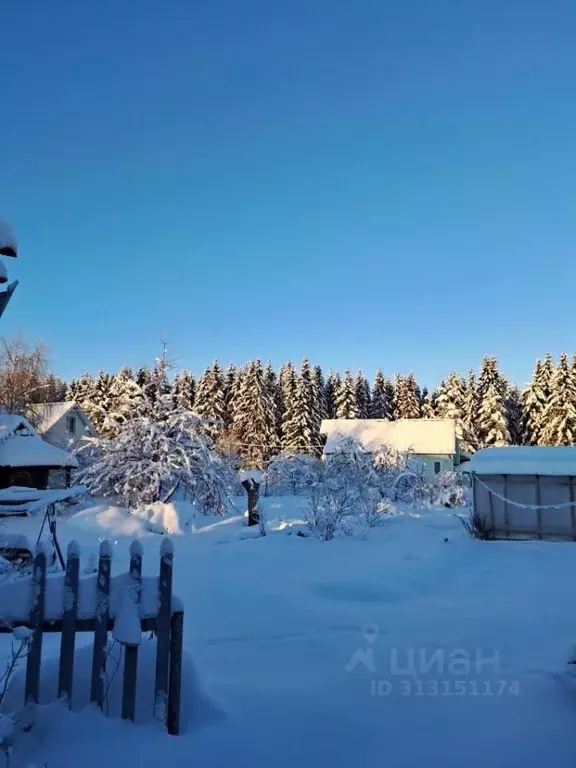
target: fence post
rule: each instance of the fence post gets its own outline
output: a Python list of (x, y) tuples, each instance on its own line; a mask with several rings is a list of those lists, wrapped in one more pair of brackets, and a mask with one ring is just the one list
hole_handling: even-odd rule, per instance
[(181, 686), (182, 652), (183, 644), (183, 612), (178, 612), (173, 615), (171, 619), (170, 660), (169, 688), (168, 703), (167, 728), (169, 735), (179, 735)]
[[(122, 718), (135, 721), (135, 710), (137, 679), (138, 646), (127, 644), (124, 648), (125, 657), (122, 702)], [(132, 582), (130, 588), (133, 592), (134, 602), (139, 608), (141, 593), (142, 553), (142, 545), (137, 541), (133, 541), (130, 548), (130, 575)]]
[(58, 697), (66, 697), (70, 708), (72, 704), (72, 695), (75, 641), (75, 630), (78, 602), (79, 566), (80, 549), (77, 541), (71, 541), (67, 550), (67, 559), (64, 586), (63, 611), (58, 688)]
[(109, 614), (110, 575), (112, 551), (110, 541), (103, 541), (100, 546), (98, 571), (96, 585), (96, 602), (93, 658), (91, 688), (91, 701), (97, 704), (102, 710), (104, 702), (104, 683), (107, 647), (107, 634)]
[(42, 623), (44, 616), (44, 606), (46, 579), (46, 569), (47, 559), (43, 543), (38, 545), (33, 565), (32, 584), (32, 595), (28, 627), (33, 631), (27, 662), (25, 685), (25, 702), (39, 704), (39, 690), (42, 648)]
[(170, 639), (172, 604), (173, 544), (168, 538), (162, 542), (160, 553), (161, 555), (158, 585), (159, 597), (159, 608), (157, 620), (157, 652), (155, 682), (154, 717), (165, 724), (167, 724), (167, 711), (170, 651)]

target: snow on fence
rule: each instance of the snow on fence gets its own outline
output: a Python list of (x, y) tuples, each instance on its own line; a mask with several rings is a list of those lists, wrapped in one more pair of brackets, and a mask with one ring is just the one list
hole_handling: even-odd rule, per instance
[(91, 684), (91, 700), (103, 710), (105, 703), (105, 672), (109, 631), (125, 648), (122, 705), (122, 718), (135, 721), (138, 650), (142, 632), (155, 632), (157, 639), (154, 710), (155, 717), (166, 725), (169, 734), (179, 734), (183, 629), (183, 609), (179, 600), (172, 593), (173, 553), (172, 543), (167, 538), (161, 546), (159, 577), (142, 577), (142, 547), (136, 540), (131, 544), (129, 572), (111, 578), (111, 545), (105, 540), (100, 547), (97, 574), (79, 579), (80, 548), (75, 541), (68, 546), (65, 574), (47, 575), (47, 560), (45, 548), (41, 545), (36, 552), (31, 578), (6, 583), (0, 589), (0, 603), (2, 610), (0, 633), (12, 632), (17, 626), (26, 626), (31, 632), (25, 680), (25, 704), (39, 704), (43, 633), (61, 633), (58, 697), (63, 698), (71, 705), (74, 673), (75, 640), (77, 632), (94, 632), (94, 639)]

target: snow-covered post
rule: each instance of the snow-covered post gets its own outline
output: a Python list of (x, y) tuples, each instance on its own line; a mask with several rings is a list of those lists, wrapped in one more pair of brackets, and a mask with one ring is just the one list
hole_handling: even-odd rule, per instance
[(43, 544), (39, 544), (34, 560), (32, 582), (33, 587), (32, 596), (32, 604), (29, 621), (29, 628), (33, 633), (28, 658), (25, 683), (26, 703), (39, 703), (39, 690), (42, 649), (42, 624), (44, 617), (44, 605), (46, 582), (46, 569), (47, 563), (46, 552)]
[(99, 553), (99, 560), (96, 589), (95, 624), (91, 687), (91, 701), (102, 709), (104, 705), (104, 682), (108, 631), (110, 584), (110, 578), (112, 551), (111, 543), (106, 540), (101, 543)]
[(248, 503), (248, 519), (247, 526), (260, 525), (259, 501), (260, 487), (263, 474), (261, 470), (242, 470), (240, 473), (240, 481), (247, 493)]

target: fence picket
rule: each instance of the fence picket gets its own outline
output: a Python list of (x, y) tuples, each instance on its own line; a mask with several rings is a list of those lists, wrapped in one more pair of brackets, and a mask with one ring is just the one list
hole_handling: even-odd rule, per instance
[(183, 613), (179, 612), (174, 614), (171, 619), (170, 658), (169, 681), (168, 709), (167, 718), (167, 730), (170, 735), (179, 735), (181, 687), (182, 651), (183, 645)]
[[(137, 678), (138, 646), (130, 645), (126, 645), (124, 649), (125, 656), (122, 703), (122, 718), (131, 720), (134, 723), (135, 717), (135, 710)], [(133, 584), (130, 588), (134, 590), (134, 600), (139, 607), (141, 594), (142, 552), (142, 548), (139, 542), (133, 541), (130, 550), (130, 574)]]
[(46, 571), (47, 559), (44, 547), (39, 544), (34, 561), (32, 579), (32, 596), (28, 627), (33, 633), (28, 654), (25, 683), (25, 697), (26, 703), (39, 703), (39, 691), (43, 633), (42, 624), (44, 616), (44, 606), (46, 579)]
[(78, 602), (79, 572), (79, 562), (80, 552), (78, 543), (74, 541), (68, 545), (66, 571), (64, 585), (64, 598), (60, 655), (58, 690), (58, 698), (66, 697), (69, 706), (72, 706), (72, 694), (76, 625)]
[(164, 539), (161, 548), (160, 570), (158, 583), (159, 599), (159, 608), (157, 620), (157, 652), (155, 682), (154, 715), (156, 719), (166, 724), (167, 720), (167, 711), (170, 655), (170, 628), (172, 609), (172, 581), (173, 559), (173, 547), (170, 540)]
[(109, 541), (102, 541), (99, 552), (99, 562), (97, 578), (94, 641), (91, 688), (91, 701), (97, 704), (102, 710), (104, 703), (104, 685), (107, 648), (107, 637), (109, 613), (110, 576), (112, 551)]

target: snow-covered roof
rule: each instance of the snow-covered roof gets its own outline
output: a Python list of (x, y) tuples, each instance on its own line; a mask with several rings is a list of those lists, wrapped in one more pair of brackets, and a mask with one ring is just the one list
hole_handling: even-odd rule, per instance
[(457, 451), (457, 441), (454, 421), (447, 419), (404, 419), (393, 421), (381, 419), (335, 419), (322, 421), (321, 433), (327, 435), (325, 453), (331, 453), (340, 439), (351, 436), (358, 440), (366, 451), (373, 452), (386, 445), (390, 446), (400, 452), (431, 455), (438, 454), (454, 455)]
[(35, 419), (38, 423), (37, 430), (40, 434), (44, 434), (55, 425), (58, 421), (72, 410), (79, 415), (86, 426), (93, 428), (88, 418), (82, 408), (74, 401), (65, 401), (63, 402), (36, 404), (33, 407)]
[(509, 446), (505, 447), (491, 447), (480, 450), (469, 461), (462, 465), (461, 470), (467, 473), (474, 473), (480, 475), (531, 475), (576, 476), (576, 446), (556, 447), (532, 446)]
[(0, 254), (6, 256), (17, 257), (17, 247), (16, 240), (10, 227), (6, 221), (0, 218)]
[(73, 467), (77, 466), (76, 458), (71, 454), (47, 443), (37, 434), (28, 420), (21, 416), (0, 414), (0, 466), (15, 467), (45, 466), (50, 467)]

